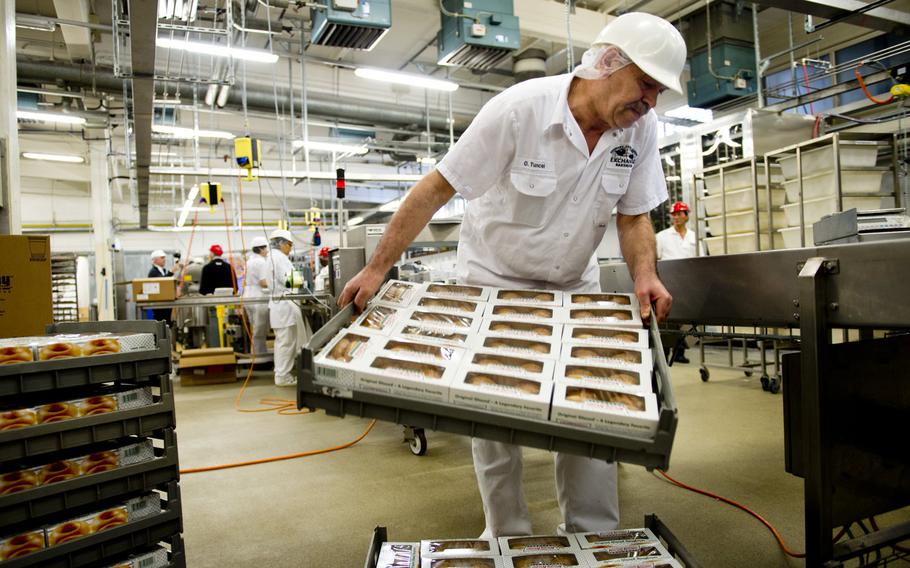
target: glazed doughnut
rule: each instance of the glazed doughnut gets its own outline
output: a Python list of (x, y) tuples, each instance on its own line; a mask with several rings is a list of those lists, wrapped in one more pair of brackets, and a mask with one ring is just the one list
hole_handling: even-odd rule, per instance
[(495, 561), (491, 558), (456, 557), (458, 558), (448, 558), (434, 559), (430, 560), (430, 568), (495, 568)]
[(438, 284), (432, 284), (427, 287), (427, 292), (432, 294), (453, 295), (477, 297), (482, 296), (482, 289), (480, 288), (469, 286), (450, 285)]
[(472, 312), (476, 309), (477, 304), (471, 302), (448, 299), (436, 298), (431, 298), (425, 297), (420, 300), (417, 305), (421, 306), (443, 308)]
[(431, 542), (429, 546), (429, 552), (436, 553), (453, 550), (486, 551), (490, 551), (490, 546), (488, 542), (484, 540), (447, 540)]
[(32, 349), (27, 346), (9, 346), (0, 348), (0, 365), (11, 364), (23, 362), (29, 362), (34, 360), (34, 355)]
[(494, 385), (499, 384), (489, 376), (481, 374), (475, 373), (469, 373), (464, 382), (468, 384), (480, 386), (487, 385)]
[(549, 353), (550, 348), (548, 344), (522, 340), (505, 338), (489, 338), (484, 342), (484, 347), (529, 350), (544, 354)]
[(37, 415), (34, 409), (23, 409), (0, 412), (0, 431), (10, 430), (20, 428), (37, 424)]
[(118, 507), (103, 511), (97, 514), (92, 518), (91, 522), (94, 527), (94, 532), (98, 532), (126, 524), (128, 521), (128, 513), (124, 507)]
[(37, 412), (38, 424), (44, 424), (51, 423), (78, 417), (79, 414), (78, 409), (75, 405), (67, 402), (59, 402), (44, 405), (37, 408)]
[(467, 336), (463, 334), (453, 333), (449, 333), (437, 330), (417, 327), (415, 326), (407, 326), (402, 329), (401, 333), (405, 335), (413, 335), (440, 339), (462, 343), (466, 342)]
[(49, 546), (55, 546), (91, 534), (91, 529), (86, 521), (70, 521), (56, 526), (48, 535), (48, 542)]
[(546, 302), (551, 302), (555, 299), (553, 294), (551, 293), (539, 292), (534, 295), (533, 298), (535, 301)]
[(516, 568), (529, 568), (545, 566), (579, 566), (577, 559), (574, 554), (538, 554), (518, 557), (513, 557), (513, 566)]
[(117, 402), (115, 397), (104, 395), (84, 399), (79, 403), (81, 416), (88, 416), (112, 412), (117, 409)]
[(76, 477), (80, 475), (80, 468), (78, 464), (72, 461), (66, 460), (63, 460), (40, 467), (38, 475), (40, 485), (50, 484), (67, 480)]
[(121, 349), (119, 340), (114, 338), (96, 338), (83, 343), (83, 355), (87, 356), (119, 353)]
[(411, 286), (397, 282), (389, 286), (380, 299), (394, 303), (400, 303), (401, 300), (405, 292), (411, 289)]
[(631, 385), (636, 385), (641, 384), (637, 376), (625, 371), (595, 367), (571, 366), (566, 366), (566, 377), (580, 379), (585, 378), (608, 379)]
[(361, 325), (374, 329), (381, 329), (385, 327), (385, 323), (394, 312), (392, 309), (380, 307), (373, 307), (364, 318)]
[(478, 365), (497, 365), (521, 369), (527, 372), (536, 373), (542, 372), (543, 368), (543, 364), (538, 361), (533, 361), (490, 354), (476, 354), (472, 362)]
[(418, 373), (428, 378), (441, 379), (444, 373), (444, 369), (436, 366), (416, 362), (393, 359), (382, 357), (377, 357), (373, 362), (371, 366), (375, 368), (396, 370), (403, 371), (410, 373)]
[(23, 470), (4, 474), (0, 478), (0, 495), (4, 495), (21, 492), (38, 486), (38, 478), (35, 470)]
[(45, 548), (44, 537), (43, 531), (35, 531), (15, 536), (6, 540), (0, 548), (0, 560), (10, 560), (24, 556)]
[(424, 312), (416, 311), (412, 313), (411, 319), (415, 321), (430, 321), (444, 323), (452, 325), (456, 327), (470, 327), (472, 323), (472, 319), (467, 317), (435, 312)]
[(78, 357), (82, 355), (82, 351), (80, 347), (72, 343), (59, 342), (50, 344), (43, 346), (39, 349), (39, 360), (44, 361), (65, 358)]
[(432, 356), (435, 358), (442, 359), (442, 349), (437, 346), (403, 342), (395, 340), (389, 340), (384, 347), (387, 350), (399, 352), (406, 352)]
[(348, 334), (340, 339), (333, 347), (329, 353), (328, 357), (335, 360), (347, 362), (351, 362), (354, 357), (354, 353), (358, 347), (369, 341), (367, 337), (352, 334)]
[(117, 468), (119, 464), (119, 454), (115, 451), (105, 451), (91, 454), (87, 456), (83, 459), (81, 471), (83, 475), (93, 474), (102, 472)]

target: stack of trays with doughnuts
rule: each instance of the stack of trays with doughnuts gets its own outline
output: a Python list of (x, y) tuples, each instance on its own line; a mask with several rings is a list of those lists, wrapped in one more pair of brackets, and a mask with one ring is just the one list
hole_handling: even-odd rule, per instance
[(36, 529), (29, 531), (16, 533), (5, 538), (0, 538), (0, 561), (17, 559), (47, 548), (44, 529)]
[(449, 402), (456, 405), (497, 413), (544, 420), (548, 418), (553, 386), (552, 380), (554, 360), (519, 357), (494, 351), (473, 351), (468, 356), (451, 386)]
[(159, 496), (155, 493), (134, 498), (123, 503), (45, 527), (45, 531), (47, 547), (58, 546), (74, 540), (82, 538), (139, 520), (161, 512), (161, 501)]
[(31, 362), (36, 360), (35, 346), (44, 338), (38, 337), (20, 337), (0, 340), (0, 365), (4, 365)]
[(86, 455), (78, 455), (31, 467), (20, 468), (0, 474), (0, 496), (26, 491), (41, 486), (61, 482), (81, 476), (91, 475), (151, 460), (155, 457), (153, 445), (151, 439), (137, 443), (129, 444), (118, 447), (112, 444), (105, 445)]
[(627, 529), (599, 532), (579, 533), (575, 535), (579, 544), (583, 551), (583, 555), (589, 566), (595, 568), (639, 566), (647, 566), (651, 568), (679, 568), (680, 565), (661, 544), (655, 535), (648, 528)]
[(132, 409), (150, 405), (154, 402), (150, 387), (144, 387), (121, 391), (107, 390), (90, 397), (66, 401), (57, 401), (44, 404), (39, 404), (33, 407), (0, 409), (0, 431), (53, 423), (82, 417)]
[(0, 365), (38, 361), (47, 361), (60, 359), (114, 354), (131, 351), (152, 350), (156, 348), (154, 335), (150, 333), (138, 333), (121, 335), (103, 334), (63, 334), (51, 336), (15, 338), (0, 340)]
[(476, 539), (453, 539), (423, 540), (420, 544), (421, 568), (502, 568), (498, 544), (496, 539), (480, 538)]

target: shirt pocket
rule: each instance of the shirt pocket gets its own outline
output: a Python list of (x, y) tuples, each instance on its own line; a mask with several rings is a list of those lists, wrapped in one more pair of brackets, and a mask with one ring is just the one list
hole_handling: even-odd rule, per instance
[(554, 212), (557, 181), (555, 174), (535, 173), (529, 173), (513, 171), (510, 174), (510, 181), (515, 191), (512, 195), (511, 211), (512, 222), (522, 225), (536, 227), (543, 226)]
[(595, 202), (595, 208), (594, 221), (595, 227), (605, 228), (609, 223), (614, 209), (619, 201), (625, 194), (628, 188), (631, 171), (610, 171), (602, 174), (600, 191), (598, 191), (598, 196)]

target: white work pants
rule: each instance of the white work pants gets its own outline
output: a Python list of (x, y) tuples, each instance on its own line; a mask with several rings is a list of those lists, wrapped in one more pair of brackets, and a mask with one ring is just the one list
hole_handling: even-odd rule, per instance
[(264, 356), (267, 352), (267, 337), (269, 326), (269, 309), (267, 304), (251, 304), (244, 307), (251, 330), (252, 336), (252, 347), (256, 357)]
[(274, 350), (274, 376), (275, 384), (280, 386), (296, 384), (297, 380), (294, 371), (294, 366), (295, 360), (299, 351), (298, 346), (298, 330), (296, 325), (293, 326), (274, 328), (275, 337)]
[[(616, 465), (600, 460), (560, 453), (555, 454), (555, 471), (557, 498), (564, 521), (556, 530), (560, 532), (579, 532), (613, 530), (619, 525), (619, 509)], [(475, 438), (471, 441), (474, 465), (482, 500), (486, 523), (483, 537), (533, 535), (529, 511), (521, 489), (522, 465), (522, 447), (514, 445)], [(550, 533), (548, 529), (539, 529), (538, 533)]]

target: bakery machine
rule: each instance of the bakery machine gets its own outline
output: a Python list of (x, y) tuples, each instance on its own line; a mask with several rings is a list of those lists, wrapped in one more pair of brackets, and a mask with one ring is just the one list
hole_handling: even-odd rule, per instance
[[(836, 566), (873, 552), (885, 556), (902, 554), (898, 543), (910, 537), (910, 521), (877, 529), (875, 516), (910, 506), (910, 448), (904, 434), (910, 409), (910, 304), (900, 301), (910, 280), (910, 237), (887, 240), (665, 261), (658, 263), (661, 278), (675, 299), (668, 324), (729, 325), (798, 329), (800, 351), (783, 356), (786, 471), (805, 479), (806, 566)], [(629, 289), (632, 281), (625, 266), (602, 266), (601, 281), (604, 292)], [(836, 526), (848, 528), (856, 522), (870, 532), (835, 543), (831, 537)], [(860, 329), (859, 340), (836, 344), (831, 340), (834, 330)]]

